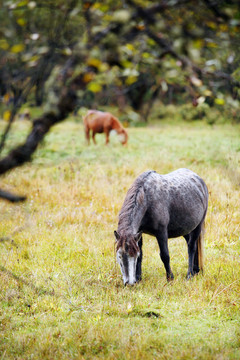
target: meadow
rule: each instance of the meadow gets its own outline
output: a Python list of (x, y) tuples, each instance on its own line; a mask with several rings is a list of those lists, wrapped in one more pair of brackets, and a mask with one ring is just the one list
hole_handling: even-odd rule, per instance
[[(104, 136), (96, 135), (97, 145), (86, 146), (81, 122), (71, 117), (52, 129), (36, 152), (32, 162), (1, 177), (1, 188), (28, 196), (27, 201), (18, 205), (0, 201), (0, 359), (55, 359), (205, 359), (240, 359), (240, 129), (240, 125), (220, 124), (211, 126), (202, 121), (186, 122), (168, 119), (150, 123), (147, 127), (129, 128), (129, 144), (124, 148), (119, 142), (117, 136), (112, 135), (108, 146), (104, 145)], [(141, 172), (151, 169), (163, 174), (181, 167), (186, 167), (196, 172), (205, 180), (210, 194), (205, 236), (205, 264), (204, 273), (187, 282), (187, 247), (184, 238), (169, 239), (169, 248), (172, 268), (175, 278), (171, 283), (167, 282), (156, 239), (147, 235), (143, 236), (143, 281), (133, 287), (123, 286), (120, 270), (116, 263), (113, 231), (117, 228), (118, 214), (128, 189), (135, 179)], [(29, 129), (30, 123), (18, 120), (14, 125), (8, 141), (8, 149), (17, 141), (21, 142)], [(5, 123), (0, 120), (0, 129), (4, 129)]]

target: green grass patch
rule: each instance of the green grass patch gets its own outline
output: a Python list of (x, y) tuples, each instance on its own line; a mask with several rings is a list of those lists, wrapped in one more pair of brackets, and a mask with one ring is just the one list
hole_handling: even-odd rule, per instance
[[(0, 201), (1, 220), (0, 225), (0, 359), (207, 359), (240, 359), (240, 256), (240, 215), (239, 210), (240, 188), (240, 154), (239, 125), (222, 124), (210, 126), (203, 122), (186, 123), (179, 121), (153, 123), (143, 128), (129, 128), (129, 145), (123, 148), (116, 136), (111, 135), (109, 147), (104, 145), (104, 136), (97, 135), (97, 145), (86, 146), (81, 122), (70, 119), (53, 128), (34, 155), (33, 162), (11, 172), (1, 178), (1, 188), (28, 196), (26, 203), (15, 205)], [(149, 236), (144, 236), (143, 281), (133, 287), (123, 287), (120, 271), (115, 260), (113, 231), (117, 228), (118, 214), (129, 186), (140, 173), (151, 168), (162, 174), (181, 167), (186, 167), (196, 172), (205, 179), (210, 192), (209, 207), (206, 222), (205, 247), (205, 272), (190, 281), (186, 281), (187, 265), (187, 247), (183, 238), (169, 240), (170, 257), (175, 280), (167, 283), (156, 240)], [(23, 121), (15, 123), (7, 144), (6, 152), (16, 142), (21, 143), (29, 130), (29, 123)], [(5, 123), (0, 122), (1, 130)]]

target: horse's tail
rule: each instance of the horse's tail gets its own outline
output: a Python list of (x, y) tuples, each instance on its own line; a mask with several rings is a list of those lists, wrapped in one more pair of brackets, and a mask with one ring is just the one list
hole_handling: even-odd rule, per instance
[(203, 273), (204, 259), (204, 243), (205, 225), (205, 221), (203, 221), (201, 226), (201, 230), (200, 235), (198, 239), (198, 258), (199, 268)]

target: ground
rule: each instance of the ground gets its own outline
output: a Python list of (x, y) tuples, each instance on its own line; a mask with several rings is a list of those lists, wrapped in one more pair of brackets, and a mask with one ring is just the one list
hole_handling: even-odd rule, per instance
[[(129, 128), (129, 144), (125, 147), (120, 144), (116, 135), (112, 135), (109, 146), (104, 145), (104, 136), (97, 135), (98, 146), (86, 146), (82, 124), (72, 118), (53, 128), (34, 156), (33, 162), (13, 171), (1, 178), (1, 188), (28, 196), (27, 202), (18, 205), (0, 201), (1, 220), (0, 225), (0, 359), (218, 359), (240, 359), (240, 241), (239, 237), (240, 221), (239, 205), (240, 193), (240, 128), (236, 125), (225, 124), (211, 126), (203, 122), (185, 123), (181, 121), (159, 121), (142, 128)], [(198, 173), (206, 182), (210, 195), (205, 237), (205, 266), (204, 273), (187, 282), (187, 246), (183, 238), (169, 240), (170, 258), (175, 281), (167, 283), (156, 240), (149, 236), (144, 235), (143, 252), (143, 281), (133, 287), (123, 287), (120, 270), (115, 260), (113, 231), (117, 228), (118, 214), (127, 191), (134, 180), (141, 172), (151, 169), (163, 174), (181, 167), (186, 167)], [(28, 121), (18, 121), (9, 139), (8, 148), (17, 140), (21, 142), (29, 128)], [(0, 121), (1, 130), (6, 124)]]

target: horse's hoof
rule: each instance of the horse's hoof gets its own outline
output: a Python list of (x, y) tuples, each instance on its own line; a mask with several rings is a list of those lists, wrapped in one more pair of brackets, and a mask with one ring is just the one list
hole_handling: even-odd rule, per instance
[(171, 275), (167, 275), (167, 281), (169, 282), (174, 280), (174, 278), (173, 274), (169, 274)]

